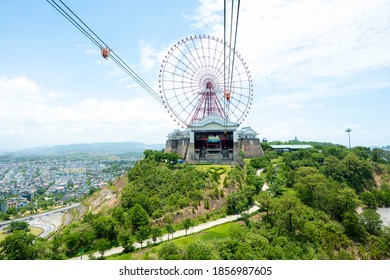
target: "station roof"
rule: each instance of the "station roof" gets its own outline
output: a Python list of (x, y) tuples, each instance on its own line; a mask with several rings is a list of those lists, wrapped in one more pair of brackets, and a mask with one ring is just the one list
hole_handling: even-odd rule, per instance
[(239, 136), (240, 134), (245, 135), (258, 135), (258, 133), (249, 126), (250, 127), (244, 127), (240, 130), (238, 132)]
[(229, 129), (233, 129), (232, 128), (236, 129), (239, 125), (239, 124), (226, 120), (219, 115), (217, 114), (210, 114), (198, 122), (194, 123), (189, 127), (192, 129), (194, 129), (203, 128), (211, 125), (216, 126), (225, 127)]
[(310, 145), (302, 144), (292, 144), (290, 145), (270, 145), (272, 149), (277, 150), (287, 150), (291, 151), (292, 150), (309, 149), (314, 148)]

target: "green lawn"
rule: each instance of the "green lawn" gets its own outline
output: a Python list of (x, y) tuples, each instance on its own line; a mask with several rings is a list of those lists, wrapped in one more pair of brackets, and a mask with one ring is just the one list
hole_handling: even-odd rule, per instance
[[(29, 229), (30, 229), (30, 233), (35, 234), (33, 235), (37, 236), (43, 232), (43, 230), (41, 228), (35, 227), (30, 226)], [(6, 230), (3, 231), (0, 231), (0, 241), (4, 239), (7, 235), (10, 235), (4, 231)]]
[(198, 171), (202, 171), (206, 172), (213, 169), (216, 170), (218, 170), (224, 168), (226, 171), (227, 173), (231, 168), (231, 166), (227, 165), (219, 165), (205, 164), (203, 165), (194, 165)]
[(5, 235), (3, 231), (0, 231), (0, 241), (1, 241), (5, 238), (6, 234)]
[(36, 236), (40, 235), (43, 231), (43, 229), (36, 227), (29, 226), (30, 231), (31, 229), (30, 233), (34, 234)]
[[(198, 240), (207, 241), (219, 240), (225, 238), (227, 238), (232, 230), (239, 230), (241, 226), (239, 222), (232, 222), (221, 225), (196, 233), (186, 236), (175, 239), (170, 242), (174, 242), (177, 246), (182, 247), (186, 246), (191, 243)], [(152, 248), (146, 248), (142, 250), (132, 254), (131, 253), (113, 256), (109, 256), (105, 259), (113, 260), (117, 260), (142, 259), (142, 255), (152, 252), (158, 252), (158, 251), (163, 243), (161, 243)]]

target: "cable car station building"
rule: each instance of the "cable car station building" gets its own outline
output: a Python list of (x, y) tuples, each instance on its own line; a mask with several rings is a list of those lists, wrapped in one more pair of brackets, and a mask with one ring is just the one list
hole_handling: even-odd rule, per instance
[(165, 152), (172, 152), (176, 153), (188, 163), (196, 163), (200, 162), (220, 164), (242, 164), (242, 152), (245, 158), (250, 158), (259, 157), (263, 155), (259, 140), (257, 137), (258, 133), (249, 127), (245, 127), (237, 131), (239, 124), (233, 122), (227, 121), (217, 114), (210, 114), (201, 120), (190, 125), (188, 129), (184, 131), (176, 130), (169, 134), (166, 143)]

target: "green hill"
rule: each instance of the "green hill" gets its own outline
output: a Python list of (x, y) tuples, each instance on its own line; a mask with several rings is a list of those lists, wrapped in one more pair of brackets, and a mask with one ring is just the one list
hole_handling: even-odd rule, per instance
[[(141, 259), (339, 259), (389, 259), (390, 234), (389, 228), (383, 227), (379, 215), (375, 212), (375, 207), (390, 207), (390, 154), (384, 150), (358, 147), (349, 150), (341, 146), (316, 143), (313, 149), (279, 153), (264, 147), (266, 156), (246, 161), (245, 167), (233, 166), (176, 165), (176, 155), (153, 151), (145, 151), (145, 159), (138, 161), (126, 176), (107, 188), (95, 193), (86, 201), (83, 215), (49, 240), (41, 240), (30, 245), (36, 259), (53, 259), (74, 257), (83, 249), (85, 253), (104, 250), (112, 247), (123, 246), (125, 255), (120, 258)], [(256, 201), (262, 208), (251, 217), (244, 215), (242, 221), (223, 227), (223, 234), (217, 233), (218, 229), (208, 230), (190, 237), (184, 241), (177, 240), (133, 253), (133, 242), (143, 242), (150, 237), (157, 240), (162, 234), (193, 226), (224, 215), (242, 213)], [(3, 250), (0, 257), (7, 259), (7, 253)]]

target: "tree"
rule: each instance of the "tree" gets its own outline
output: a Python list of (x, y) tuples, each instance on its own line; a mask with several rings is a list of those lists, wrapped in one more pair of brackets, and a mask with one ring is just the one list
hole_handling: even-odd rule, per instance
[(9, 207), (11, 208), (7, 208), (6, 213), (6, 214), (11, 215), (16, 215), (18, 211), (16, 207)]
[(354, 211), (361, 203), (356, 193), (353, 189), (342, 184), (335, 182), (331, 182), (329, 188), (329, 193), (327, 197), (326, 196), (325, 211), (334, 219), (341, 221), (344, 213), (348, 211)]
[(269, 220), (269, 211), (271, 207), (273, 199), (271, 195), (268, 191), (262, 191), (257, 197), (257, 201), (260, 205), (260, 208), (266, 211), (266, 218), (268, 222)]
[(248, 199), (245, 194), (244, 192), (240, 191), (235, 193), (230, 194), (227, 198), (227, 214), (229, 215), (234, 214), (238, 214), (242, 212), (247, 208), (248, 204)]
[(140, 227), (136, 234), (136, 238), (139, 243), (140, 243), (142, 249), (142, 245), (144, 241), (148, 238), (150, 233), (150, 229), (149, 225), (144, 225)]
[(65, 229), (62, 235), (60, 242), (65, 245), (64, 251), (68, 257), (72, 256), (77, 255), (80, 250), (82, 249), (85, 251), (92, 249), (92, 246), (96, 237), (94, 230), (90, 224), (86, 223), (80, 224), (76, 223), (72, 223), (69, 227)]
[(163, 243), (159, 251), (158, 252), (158, 256), (160, 260), (179, 260), (180, 258), (180, 254), (178, 249), (174, 242), (168, 242), (167, 243)]
[(23, 230), (15, 230), (9, 235), (5, 237), (5, 239), (0, 242), (0, 259), (15, 260), (30, 260), (35, 259), (35, 253), (33, 243), (35, 239), (34, 235)]
[(382, 221), (380, 218), (380, 216), (375, 210), (371, 209), (364, 209), (362, 213), (362, 219), (367, 231), (368, 232), (374, 235), (379, 235), (382, 225), (383, 222)]
[(99, 252), (101, 254), (100, 259), (104, 259), (104, 254), (106, 250), (110, 248), (110, 241), (104, 238), (102, 239), (100, 239), (96, 240), (95, 245), (95, 247)]
[(38, 238), (40, 237), (36, 238), (33, 245), (33, 249), (35, 253), (35, 259), (44, 260), (49, 260), (54, 258), (59, 259), (63, 259), (66, 257), (62, 254), (57, 254), (54, 256), (52, 249), (52, 244), (45, 239), (43, 238)]
[(322, 205), (326, 196), (327, 196), (326, 177), (320, 173), (318, 169), (314, 167), (300, 167), (297, 171), (296, 182), (294, 187), (296, 188), (298, 196), (301, 200), (301, 201), (307, 205), (317, 209), (323, 209)]
[(125, 230), (121, 230), (118, 235), (118, 239), (119, 243), (123, 248), (123, 253), (126, 253), (133, 252), (135, 249), (133, 245), (134, 240), (132, 236), (129, 231)]
[(211, 248), (204, 242), (200, 241), (196, 241), (191, 243), (187, 246), (186, 251), (184, 255), (184, 259), (189, 260), (209, 260), (213, 259), (213, 252)]
[(333, 145), (335, 146), (330, 146), (325, 148), (324, 151), (325, 156), (327, 156), (331, 155), (339, 159), (340, 160), (342, 160), (345, 156), (347, 152), (347, 150), (344, 146), (338, 145), (340, 146)]
[(193, 222), (191, 218), (186, 218), (183, 222), (183, 228), (184, 228), (186, 232), (186, 236), (187, 234), (187, 232), (189, 228), (193, 226)]
[(153, 242), (155, 243), (157, 242), (157, 238), (161, 236), (162, 235), (162, 231), (160, 227), (154, 226), (151, 229), (151, 233)]
[(9, 220), (10, 216), (9, 214), (2, 212), (0, 212), (0, 221), (5, 220)]
[(376, 209), (377, 205), (377, 201), (375, 196), (372, 192), (368, 191), (365, 191), (360, 194), (360, 198), (366, 206), (372, 209)]
[(343, 214), (343, 219), (342, 223), (344, 226), (346, 235), (357, 241), (362, 241), (366, 234), (365, 227), (365, 226), (362, 222), (362, 220), (358, 214), (354, 211), (348, 211)]
[(145, 209), (139, 204), (137, 204), (131, 208), (129, 213), (129, 217), (130, 219), (133, 232), (135, 232), (139, 231), (141, 227), (150, 225), (149, 224), (149, 216)]
[(28, 232), (30, 231), (28, 223), (25, 221), (12, 221), (9, 226), (8, 229), (9, 232), (12, 232), (16, 230), (20, 230)]
[(104, 238), (108, 240), (112, 241), (116, 240), (118, 232), (117, 228), (118, 224), (116, 220), (114, 220), (114, 218), (110, 216), (99, 216), (93, 220), (92, 225), (95, 231), (96, 237), (99, 239)]
[(169, 236), (171, 233), (173, 239), (173, 234), (175, 231), (174, 232), (174, 228), (172, 224), (173, 223), (169, 223), (167, 224), (166, 224), (165, 228), (166, 228), (168, 235), (168, 242), (169, 240)]
[(283, 189), (284, 182), (280, 177), (276, 176), (271, 176), (270, 180), (269, 181), (269, 187), (268, 191), (269, 191), (276, 197), (280, 196), (282, 195), (284, 190)]
[(150, 208), (150, 200), (146, 194), (142, 192), (137, 195), (136, 196), (134, 200), (134, 204), (138, 204), (142, 206), (142, 207), (148, 214), (149, 215), (153, 214), (152, 213), (149, 208)]
[(286, 194), (281, 197), (276, 199), (272, 206), (274, 214), (276, 218), (276, 225), (285, 230), (289, 232), (293, 232), (295, 228), (298, 228), (298, 224), (300, 219), (302, 218), (301, 215), (302, 202), (296, 197), (290, 194)]
[(322, 167), (321, 165), (321, 170), (323, 174), (329, 178), (331, 178), (341, 183), (343, 179), (343, 175), (341, 169), (341, 164), (340, 160), (336, 157), (332, 155), (330, 155), (325, 158)]
[(268, 158), (264, 157), (257, 157), (259, 158), (255, 158), (251, 159), (249, 164), (256, 169), (266, 168), (269, 164), (270, 166), (270, 160)]
[(125, 221), (124, 216), (124, 212), (123, 208), (119, 206), (120, 207), (116, 207), (112, 209), (112, 216), (118, 223), (123, 224), (124, 224)]
[(356, 146), (351, 149), (351, 152), (355, 153), (356, 155), (362, 159), (367, 160), (371, 155), (371, 149), (368, 147)]
[(367, 187), (368, 187), (373, 180), (372, 168), (367, 161), (359, 159), (357, 155), (353, 153), (349, 153), (341, 162), (341, 170), (343, 177), (347, 184), (356, 190), (356, 192), (361, 193)]
[(374, 148), (372, 151), (371, 158), (373, 162), (378, 163), (385, 163), (390, 161), (390, 152), (388, 151), (383, 150), (378, 148)]
[(244, 221), (245, 225), (249, 228), (251, 226), (250, 221), (250, 216), (249, 214), (244, 212), (244, 213), (241, 214), (241, 220)]

